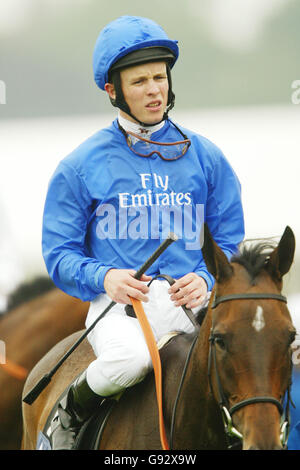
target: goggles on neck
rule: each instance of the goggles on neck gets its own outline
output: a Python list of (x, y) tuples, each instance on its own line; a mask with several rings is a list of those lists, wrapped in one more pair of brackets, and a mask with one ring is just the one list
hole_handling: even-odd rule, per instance
[(147, 139), (136, 134), (130, 131), (125, 131), (118, 121), (119, 128), (125, 137), (128, 146), (131, 151), (135, 154), (141, 157), (150, 157), (155, 154), (156, 154), (162, 159), (166, 161), (172, 161), (177, 160), (185, 155), (187, 151), (191, 144), (191, 142), (183, 132), (171, 121), (168, 121), (176, 128), (183, 138), (184, 140), (177, 141), (173, 142), (158, 142)]

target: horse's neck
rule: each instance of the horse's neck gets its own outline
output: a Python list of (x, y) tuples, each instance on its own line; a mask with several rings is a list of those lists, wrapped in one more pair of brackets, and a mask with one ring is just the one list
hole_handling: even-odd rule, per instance
[[(201, 445), (212, 445), (212, 440), (218, 439), (218, 429), (219, 425), (218, 410), (210, 392), (208, 377), (208, 367), (209, 339), (211, 324), (211, 316), (209, 310), (199, 332), (198, 337), (190, 357), (189, 363), (180, 396), (180, 403), (176, 415), (176, 423), (174, 433), (174, 448), (199, 449)], [(216, 446), (220, 444), (216, 443)]]
[[(207, 371), (209, 348), (209, 338), (211, 326), (211, 317), (209, 311), (208, 311), (198, 334), (198, 337), (193, 350), (187, 372), (187, 377), (186, 384), (187, 388), (192, 388), (204, 394), (206, 400), (206, 392), (208, 389), (208, 378)], [(197, 387), (194, 385), (197, 384)]]

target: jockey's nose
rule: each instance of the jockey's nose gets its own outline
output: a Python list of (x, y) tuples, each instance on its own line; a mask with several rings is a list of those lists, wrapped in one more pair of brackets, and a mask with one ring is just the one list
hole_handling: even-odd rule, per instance
[(157, 83), (152, 79), (151, 81), (150, 79), (148, 83), (147, 94), (152, 95), (157, 95), (160, 91), (160, 89)]

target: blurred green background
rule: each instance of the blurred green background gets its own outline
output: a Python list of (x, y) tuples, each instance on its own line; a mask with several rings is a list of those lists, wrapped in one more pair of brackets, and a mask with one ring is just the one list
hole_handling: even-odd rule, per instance
[[(297, 107), (292, 101), (292, 83), (300, 77), (300, 0), (152, 0), (146, 3), (135, 0), (5, 0), (0, 3), (0, 81), (6, 85), (6, 105), (0, 105), (0, 214), (2, 223), (0, 233), (0, 292), (5, 296), (20, 279), (45, 271), (40, 245), (43, 205), (49, 179), (59, 160), (100, 127), (109, 124), (116, 111), (111, 106), (106, 94), (98, 89), (93, 79), (92, 58), (94, 44), (101, 29), (109, 22), (124, 14), (149, 17), (161, 24), (171, 38), (179, 41), (180, 55), (172, 74), (176, 105), (171, 116), (179, 119), (180, 123), (208, 137), (222, 149), (239, 176), (241, 183), (246, 222), (246, 237), (281, 236), (286, 225), (291, 225), (299, 241), (300, 235), (300, 222), (298, 214), (300, 161), (300, 103)], [(296, 260), (286, 283), (289, 293), (300, 293), (300, 251), (298, 247)], [(8, 277), (9, 265), (13, 269)]]
[(10, 0), (0, 5), (0, 77), (7, 85), (7, 106), (0, 108), (0, 117), (30, 117), (48, 115), (84, 114), (98, 112), (107, 112), (111, 110), (107, 97), (94, 84), (92, 74), (92, 52), (98, 33), (106, 23), (124, 14), (147, 16), (160, 23), (172, 39), (178, 39), (180, 48), (180, 58), (175, 67), (173, 76), (177, 110), (204, 107), (238, 106), (289, 102), (291, 93), (291, 82), (299, 76), (300, 38), (300, 2), (296, 0), (152, 0), (148, 3), (137, 0), (113, 0), (109, 2), (101, 0)]

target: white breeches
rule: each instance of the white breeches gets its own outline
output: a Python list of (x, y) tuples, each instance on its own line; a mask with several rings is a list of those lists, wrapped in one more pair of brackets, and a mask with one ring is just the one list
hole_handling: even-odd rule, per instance
[[(152, 368), (152, 364), (150, 356), (139, 321), (135, 318), (127, 316), (123, 304), (116, 304), (96, 326), (89, 335), (88, 339), (93, 348), (97, 359), (90, 364), (87, 370), (87, 380), (89, 385), (95, 393), (104, 396), (108, 396), (118, 392), (141, 381)], [(151, 284), (148, 296), (150, 302), (142, 303), (157, 343), (165, 334), (175, 330), (191, 333), (195, 328), (181, 307), (175, 307), (168, 292), (170, 286), (167, 281), (156, 280)], [(86, 322), (87, 329), (109, 304), (112, 300), (105, 294), (101, 294), (91, 303)]]

